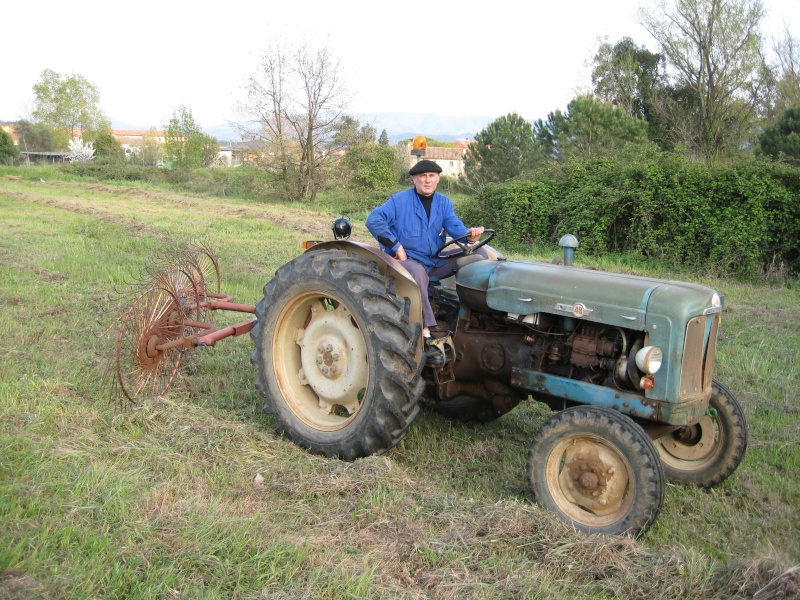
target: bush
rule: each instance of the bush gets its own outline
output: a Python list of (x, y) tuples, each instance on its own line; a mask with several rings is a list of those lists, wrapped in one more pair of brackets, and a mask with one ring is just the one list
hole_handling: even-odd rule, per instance
[(153, 183), (164, 183), (166, 179), (165, 170), (148, 167), (132, 165), (116, 160), (97, 159), (89, 162), (79, 163), (67, 163), (60, 165), (59, 169), (71, 175), (90, 178), (101, 181), (123, 181), (132, 182), (137, 181)]
[(4, 130), (0, 128), (0, 164), (7, 165), (15, 165), (17, 162), (20, 154), (19, 150), (13, 142), (13, 140), (9, 134)]
[(742, 275), (752, 275), (775, 269), (800, 273), (800, 201), (800, 169), (786, 165), (755, 161), (723, 166), (711, 166), (691, 161), (672, 154), (659, 154), (635, 160), (613, 158), (572, 160), (549, 171), (539, 171), (533, 181), (516, 181), (487, 187), (466, 209), (472, 222), (481, 222), (498, 230), (511, 242), (552, 243), (567, 232), (579, 237), (582, 250), (592, 254), (613, 253), (634, 253), (713, 272)]

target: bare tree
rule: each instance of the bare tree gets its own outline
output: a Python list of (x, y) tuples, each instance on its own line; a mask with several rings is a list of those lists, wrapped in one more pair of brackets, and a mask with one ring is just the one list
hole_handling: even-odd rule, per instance
[(737, 149), (749, 135), (759, 107), (763, 68), (762, 39), (759, 27), (764, 14), (762, 0), (659, 0), (653, 10), (641, 8), (638, 15), (639, 21), (657, 41), (675, 75), (672, 98), (662, 98), (662, 109), (682, 139), (677, 140), (707, 159), (713, 159), (728, 151)]
[(258, 71), (249, 78), (246, 87), (246, 97), (238, 106), (239, 113), (253, 124), (242, 128), (242, 136), (253, 141), (253, 145), (259, 156), (258, 163), (278, 175), (287, 199), (314, 201), (324, 176), (324, 167), (329, 157), (326, 151), (326, 145), (337, 130), (337, 124), (346, 109), (348, 97), (339, 62), (332, 54), (326, 45), (314, 46), (306, 42), (293, 46), (280, 41), (264, 51)]
[(778, 60), (776, 71), (776, 100), (775, 113), (779, 116), (786, 110), (790, 108), (800, 106), (800, 39), (792, 36), (787, 24), (784, 24), (784, 36), (781, 40), (773, 39), (772, 48)]

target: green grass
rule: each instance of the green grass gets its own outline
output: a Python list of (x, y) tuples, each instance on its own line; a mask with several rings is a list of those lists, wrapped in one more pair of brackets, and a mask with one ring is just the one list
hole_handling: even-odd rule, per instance
[[(113, 185), (52, 176), (52, 170), (8, 169), (0, 172), (0, 488), (0, 598), (666, 598), (752, 598), (789, 598), (800, 589), (800, 465), (798, 384), (800, 376), (800, 292), (795, 282), (755, 284), (677, 273), (622, 257), (609, 257), (584, 265), (693, 280), (716, 287), (726, 297), (716, 376), (742, 400), (750, 429), (750, 445), (742, 465), (728, 481), (709, 491), (669, 485), (663, 511), (652, 530), (641, 540), (581, 536), (529, 500), (523, 472), (530, 437), (550, 414), (541, 404), (527, 403), (487, 426), (463, 425), (423, 412), (404, 441), (389, 454), (348, 463), (312, 456), (273, 434), (273, 423), (260, 410), (249, 336), (225, 340), (210, 350), (194, 350), (166, 397), (120, 406), (109, 378), (119, 320), (129, 301), (129, 287), (154, 251), (181, 241), (205, 241), (219, 252), (224, 291), (242, 303), (255, 304), (275, 269), (298, 254), (302, 239), (328, 239), (333, 214), (227, 198), (189, 196), (149, 185)], [(219, 325), (243, 319), (241, 314), (217, 314)], [(369, 240), (362, 222), (354, 222), (355, 238)], [(548, 260), (559, 250), (539, 249), (533, 257)], [(520, 247), (507, 254), (526, 256)]]

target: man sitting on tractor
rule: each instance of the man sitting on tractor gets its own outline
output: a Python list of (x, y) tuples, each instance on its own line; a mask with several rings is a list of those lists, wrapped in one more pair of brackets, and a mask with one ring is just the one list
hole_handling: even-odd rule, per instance
[[(473, 243), (479, 240), (484, 231), (483, 226), (467, 228), (456, 215), (452, 201), (446, 196), (435, 191), (440, 179), (441, 167), (432, 160), (420, 160), (409, 170), (415, 186), (394, 194), (371, 212), (366, 221), (366, 226), (379, 243), (382, 250), (398, 259), (416, 282), (421, 292), (423, 320), (423, 337), (430, 338), (431, 334), (446, 333), (446, 327), (438, 325), (427, 294), (429, 278), (445, 278), (455, 274), (457, 257), (440, 257), (440, 251), (445, 244), (447, 233), (453, 238), (466, 237), (469, 242)], [(488, 259), (488, 254), (484, 248), (478, 248), (475, 253)]]

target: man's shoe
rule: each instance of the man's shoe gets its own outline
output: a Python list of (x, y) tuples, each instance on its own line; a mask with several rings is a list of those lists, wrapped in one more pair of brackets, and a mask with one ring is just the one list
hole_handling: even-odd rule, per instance
[(426, 358), (426, 364), (434, 366), (444, 365), (445, 361), (445, 356), (443, 351), (438, 347), (434, 345), (428, 345), (425, 350)]
[(437, 321), (437, 324), (429, 328), (431, 336), (434, 338), (438, 338), (445, 337), (451, 333), (448, 326), (445, 324)]

